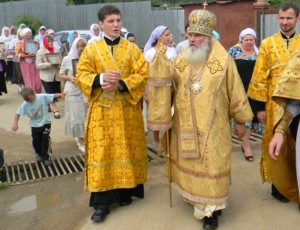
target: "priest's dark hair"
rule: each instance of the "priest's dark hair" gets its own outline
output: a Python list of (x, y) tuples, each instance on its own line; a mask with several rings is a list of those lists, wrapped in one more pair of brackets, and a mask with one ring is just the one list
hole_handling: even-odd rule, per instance
[(286, 3), (282, 5), (279, 10), (286, 11), (290, 9), (293, 9), (294, 12), (297, 18), (299, 15), (300, 10), (297, 4), (291, 3)]
[(104, 21), (107, 15), (116, 14), (122, 16), (120, 9), (113, 5), (106, 5), (104, 6), (99, 10), (97, 15), (99, 20), (100, 21)]

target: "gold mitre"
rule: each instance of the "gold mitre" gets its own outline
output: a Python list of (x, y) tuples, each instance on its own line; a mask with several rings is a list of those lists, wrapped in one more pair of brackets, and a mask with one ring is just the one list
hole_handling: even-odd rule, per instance
[(215, 14), (209, 11), (204, 9), (205, 10), (194, 10), (190, 13), (189, 18), (189, 27), (187, 28), (187, 32), (190, 33), (195, 33), (202, 34), (208, 36), (212, 36), (213, 34), (213, 30), (216, 24), (216, 19), (217, 21)]

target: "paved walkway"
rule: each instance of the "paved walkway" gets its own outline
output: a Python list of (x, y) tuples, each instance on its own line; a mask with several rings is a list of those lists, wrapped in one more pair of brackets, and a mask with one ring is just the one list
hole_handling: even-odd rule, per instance
[[(296, 204), (292, 203), (283, 204), (273, 199), (270, 193), (270, 185), (266, 183), (262, 183), (259, 173), (260, 149), (260, 144), (253, 145), (255, 160), (251, 163), (246, 161), (243, 156), (238, 146), (234, 146), (232, 156), (232, 185), (230, 186), (228, 206), (219, 219), (219, 230), (225, 230), (296, 230), (300, 228), (300, 213)], [(164, 159), (155, 159), (149, 162), (148, 169), (148, 181), (145, 185), (145, 199), (134, 199), (132, 205), (125, 207), (113, 206), (111, 212), (103, 223), (96, 224), (89, 220), (93, 210), (86, 214), (76, 229), (85, 230), (176, 230), (181, 230), (185, 229), (190, 230), (202, 229), (202, 222), (197, 220), (193, 216), (193, 208), (182, 200), (174, 190), (173, 193), (173, 207), (169, 208), (169, 197), (168, 184), (165, 175), (165, 163)], [(0, 97), (0, 127), (10, 131), (15, 112), (22, 100), (17, 94), (17, 86), (13, 85), (8, 87), (10, 94)], [(71, 140), (64, 135), (64, 119), (54, 120), (51, 134), (53, 141)], [(20, 128), (19, 132), (28, 134), (30, 131), (27, 117), (20, 120)], [(63, 101), (61, 100), (58, 105), (62, 115), (63, 113)]]

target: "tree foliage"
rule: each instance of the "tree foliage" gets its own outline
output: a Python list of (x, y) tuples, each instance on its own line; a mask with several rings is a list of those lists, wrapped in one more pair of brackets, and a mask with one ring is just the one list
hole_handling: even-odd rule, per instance
[(40, 19), (31, 16), (25, 15), (21, 16), (18, 16), (15, 21), (15, 25), (17, 25), (17, 26), (23, 23), (28, 27), (31, 29), (33, 35), (35, 35), (37, 32), (40, 26), (43, 25)]
[(300, 1), (300, 0), (269, 0), (268, 2), (272, 5), (277, 6), (275, 7), (279, 7), (285, 3), (290, 2), (297, 4), (299, 7)]

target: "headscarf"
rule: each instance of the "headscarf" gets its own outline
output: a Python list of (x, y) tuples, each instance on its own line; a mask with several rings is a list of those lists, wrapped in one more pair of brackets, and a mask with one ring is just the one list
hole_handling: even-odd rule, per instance
[(53, 29), (47, 29), (45, 34), (47, 35), (54, 34), (55, 33)]
[(4, 31), (6, 30), (10, 31), (9, 27), (5, 26), (2, 28), (1, 36), (1, 40), (3, 41), (8, 40), (14, 38), (12, 37), (11, 36), (9, 31), (9, 35), (7, 36), (6, 36)]
[[(91, 37), (97, 37), (101, 37), (101, 30), (99, 25), (97, 24), (92, 24), (90, 27), (90, 33)], [(99, 35), (97, 36), (94, 34), (94, 27), (98, 27), (99, 29)]]
[(48, 42), (46, 38), (48, 36), (44, 36), (42, 42), (43, 40), (43, 47), (51, 53), (54, 53), (54, 48), (49, 46), (48, 43)]
[(27, 27), (23, 29), (22, 30), (20, 34), (23, 39), (24, 37), (28, 32), (33, 32), (28, 28)]
[[(87, 34), (85, 39), (86, 39), (87, 42), (88, 40), (88, 44), (89, 44), (96, 41), (102, 37), (103, 36), (103, 32), (101, 32), (101, 29), (99, 25), (97, 24), (93, 24), (90, 26), (90, 30), (89, 34)], [(97, 37), (94, 33), (94, 27), (98, 27), (99, 29), (99, 34)]]
[(19, 25), (20, 30), (21, 29), (23, 29), (27, 27), (26, 24), (22, 23)]
[(152, 32), (149, 39), (146, 44), (144, 48), (144, 56), (146, 52), (150, 49), (151, 49), (152, 45), (152, 43), (153, 43), (158, 40), (158, 39), (164, 32), (167, 28), (166, 26), (159, 26), (155, 28)]
[(214, 30), (213, 29), (213, 34), (216, 38), (219, 42), (220, 40), (220, 36), (218, 32)]
[(67, 41), (70, 45), (71, 44), (73, 43), (73, 34), (78, 32), (74, 30), (72, 31), (70, 31), (68, 36)]
[[(247, 28), (243, 30), (242, 30), (239, 36), (239, 42), (242, 43), (242, 40), (244, 36), (248, 35), (252, 35), (255, 39), (256, 41), (257, 37), (256, 32), (251, 28)], [(254, 47), (254, 49), (256, 53), (257, 55), (258, 53), (258, 48), (255, 44)]]
[(127, 41), (128, 39), (128, 37), (134, 37), (134, 34), (131, 32), (129, 32), (124, 35), (124, 36)]
[(42, 25), (42, 27), (41, 25), (38, 31), (39, 33), (40, 31), (40, 30), (44, 29), (46, 32), (46, 27)]
[(77, 50), (77, 44), (79, 40), (82, 40), (86, 42), (84, 38), (78, 37), (73, 41), (73, 43), (72, 44), (69, 52), (68, 55), (69, 56), (73, 59), (78, 59), (79, 57)]

